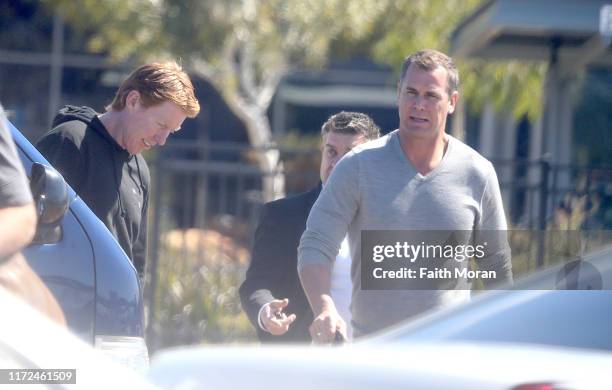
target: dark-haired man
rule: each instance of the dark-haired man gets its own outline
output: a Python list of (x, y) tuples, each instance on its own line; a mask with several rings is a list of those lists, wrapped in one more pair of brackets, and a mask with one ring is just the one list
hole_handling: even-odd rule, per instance
[[(310, 210), (338, 161), (355, 146), (379, 137), (380, 130), (366, 114), (352, 112), (341, 112), (330, 117), (322, 127), (322, 154), (320, 170), (321, 184), (308, 192), (268, 203), (263, 206), (255, 237), (252, 259), (245, 281), (240, 288), (240, 294), (242, 305), (262, 342), (310, 342), (309, 328), (313, 319), (312, 311), (302, 289), (297, 273), (297, 249)], [(333, 277), (335, 282), (334, 291), (337, 300), (347, 316), (350, 302), (350, 258), (348, 254), (348, 245), (345, 243), (345, 251), (336, 252)]]
[[(469, 299), (469, 290), (367, 290), (362, 288), (360, 270), (364, 270), (361, 254), (361, 235), (364, 230), (429, 231), (503, 231), (507, 227), (496, 173), (491, 163), (460, 141), (445, 133), (446, 117), (454, 112), (459, 96), (458, 88), (459, 76), (451, 58), (435, 50), (423, 50), (412, 54), (404, 61), (398, 86), (399, 129), (348, 153), (336, 168), (311, 211), (299, 248), (299, 267), (301, 280), (314, 312), (311, 334), (315, 342), (328, 343), (334, 341), (335, 332), (346, 333), (346, 324), (339, 315), (329, 291), (330, 281), (329, 266), (348, 231), (353, 263), (352, 325), (356, 337), (377, 331), (428, 310)], [(511, 280), (511, 264), (507, 251), (489, 251), (481, 263), (497, 273), (495, 282), (502, 283)]]

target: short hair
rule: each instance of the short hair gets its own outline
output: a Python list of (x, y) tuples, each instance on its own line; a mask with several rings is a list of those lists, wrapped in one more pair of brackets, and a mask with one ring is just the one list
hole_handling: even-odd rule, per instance
[(404, 78), (407, 71), (411, 64), (414, 64), (423, 70), (432, 71), (439, 67), (443, 68), (447, 71), (448, 77), (448, 91), (449, 95), (458, 90), (459, 84), (459, 76), (458, 71), (452, 59), (452, 58), (441, 52), (430, 49), (424, 49), (426, 50), (417, 51), (406, 57), (402, 65), (401, 71), (400, 84)]
[(145, 107), (153, 106), (168, 101), (174, 103), (183, 110), (187, 117), (192, 118), (196, 116), (199, 112), (200, 108), (198, 101), (195, 96), (194, 88), (189, 77), (176, 62), (170, 61), (171, 62), (152, 63), (143, 65), (134, 70), (121, 84), (111, 104), (106, 109), (120, 111), (125, 108), (127, 96), (133, 90), (139, 92), (142, 102)]
[(372, 140), (378, 138), (380, 135), (380, 129), (368, 115), (357, 112), (347, 112), (343, 111), (333, 115), (323, 124), (321, 131), (322, 136), (331, 132), (343, 134), (362, 135), (368, 140)]

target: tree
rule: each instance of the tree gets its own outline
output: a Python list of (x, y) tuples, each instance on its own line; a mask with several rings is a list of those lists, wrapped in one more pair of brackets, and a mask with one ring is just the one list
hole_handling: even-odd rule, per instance
[[(47, 5), (63, 14), (68, 23), (79, 29), (93, 32), (88, 46), (93, 52), (105, 51), (118, 61), (132, 56), (145, 61), (162, 56), (180, 57), (190, 71), (206, 78), (221, 91), (227, 103), (236, 115), (244, 121), (251, 144), (257, 148), (267, 148), (258, 162), (264, 173), (277, 169), (278, 152), (269, 146), (272, 140), (270, 125), (266, 113), (278, 83), (292, 66), (321, 66), (327, 56), (329, 43), (343, 27), (335, 19), (347, 2), (342, 0), (330, 1), (319, 0), (292, 2), (275, 0), (260, 2), (252, 0), (207, 1), (191, 0), (135, 0), (83, 1), (47, 0)], [(265, 198), (271, 199), (280, 193), (279, 176), (265, 183)]]
[[(366, 8), (361, 8), (365, 18), (375, 15), (379, 18), (371, 21), (369, 27), (364, 29), (343, 30), (340, 40), (335, 40), (331, 52), (347, 57), (359, 53), (394, 66), (398, 70), (403, 60), (407, 54), (423, 48), (432, 48), (448, 53), (451, 34), (458, 24), (485, 1), (480, 0), (383, 0), (370, 7), (380, 7), (380, 12), (372, 13)], [(511, 112), (517, 119), (527, 114), (532, 120), (542, 113), (542, 86), (545, 64), (532, 63), (528, 64), (515, 61), (494, 62), (470, 59), (459, 61), (463, 99), (471, 111), (479, 112), (485, 103), (492, 102), (497, 110)]]
[[(91, 34), (89, 48), (96, 52), (105, 51), (118, 61), (129, 57), (146, 60), (162, 56), (182, 58), (184, 65), (192, 72), (206, 78), (219, 90), (234, 113), (244, 121), (252, 147), (265, 148), (258, 163), (264, 172), (270, 172), (277, 168), (279, 156), (275, 148), (270, 148), (272, 140), (271, 127), (266, 113), (280, 79), (293, 67), (322, 67), (329, 58), (364, 56), (399, 67), (406, 53), (426, 47), (447, 51), (450, 34), (458, 22), (483, 1), (477, 0), (240, 0), (117, 0), (97, 1), (45, 0), (46, 5), (62, 13), (69, 24)], [(517, 117), (528, 112), (534, 116), (540, 106), (539, 96), (533, 91), (540, 91), (541, 69), (513, 63), (495, 65), (472, 62), (463, 65), (464, 91), (474, 110), (478, 110), (482, 102), (493, 100), (498, 108), (512, 109)], [(282, 182), (277, 177), (264, 183), (265, 198), (270, 199), (282, 193)]]

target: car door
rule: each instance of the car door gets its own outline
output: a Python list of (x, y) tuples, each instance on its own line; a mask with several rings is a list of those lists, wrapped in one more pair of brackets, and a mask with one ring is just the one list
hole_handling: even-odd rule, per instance
[[(89, 343), (93, 343), (95, 326), (95, 275), (93, 250), (90, 238), (70, 207), (60, 223), (61, 235), (59, 239), (41, 243), (32, 244), (25, 249), (23, 253), (30, 265), (46, 284), (55, 296), (64, 312), (69, 328), (81, 338)], [(29, 177), (31, 172), (32, 164), (36, 162), (49, 166), (50, 165), (15, 127), (10, 126), (17, 146), (19, 155)], [(73, 200), (77, 195), (69, 188), (69, 195)]]

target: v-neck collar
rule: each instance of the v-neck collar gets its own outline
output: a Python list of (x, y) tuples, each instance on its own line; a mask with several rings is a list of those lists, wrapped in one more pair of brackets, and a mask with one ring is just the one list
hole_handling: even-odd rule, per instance
[(392, 146), (398, 156), (406, 166), (414, 175), (415, 179), (422, 181), (426, 181), (430, 180), (439, 174), (444, 168), (447, 163), (448, 157), (452, 151), (455, 141), (451, 135), (447, 134), (448, 142), (446, 149), (440, 162), (437, 167), (436, 167), (425, 175), (421, 174), (417, 170), (404, 153), (401, 143), (400, 136), (400, 130), (398, 129), (392, 133)]

